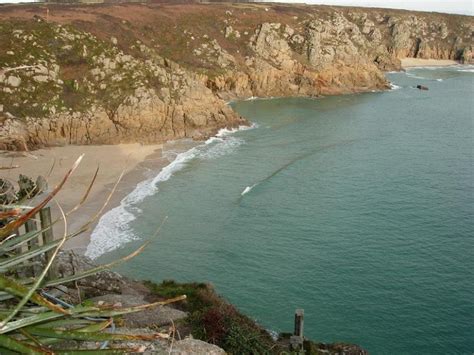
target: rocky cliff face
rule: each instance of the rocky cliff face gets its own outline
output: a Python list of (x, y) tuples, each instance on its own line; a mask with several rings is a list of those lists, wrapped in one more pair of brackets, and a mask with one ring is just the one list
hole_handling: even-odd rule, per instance
[(216, 132), (219, 128), (238, 126), (247, 122), (226, 105), (225, 100), (253, 97), (331, 95), (389, 88), (382, 71), (400, 70), (400, 59), (406, 57), (459, 60), (464, 63), (474, 63), (472, 51), (474, 24), (473, 17), (385, 10), (350, 9), (299, 5), (222, 4), (218, 5), (155, 5), (121, 4), (96, 6), (50, 6), (47, 13), (44, 7), (30, 6), (12, 6), (0, 8), (0, 148), (11, 149), (35, 148), (42, 145), (135, 142), (161, 142), (171, 139), (189, 137), (201, 139)]

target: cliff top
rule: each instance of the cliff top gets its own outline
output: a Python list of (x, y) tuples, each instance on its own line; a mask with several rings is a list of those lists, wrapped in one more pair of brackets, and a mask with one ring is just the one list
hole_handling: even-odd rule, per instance
[(409, 58), (457, 60), (466, 63), (473, 63), (474, 17), (409, 11), (295, 4), (235, 3), (202, 4), (203, 3), (131, 3), (82, 5), (38, 4), (0, 6), (0, 88), (0, 146), (15, 150), (20, 146), (38, 147), (45, 144), (163, 142), (169, 139), (186, 138), (202, 139), (224, 127), (234, 127), (245, 122), (226, 105), (225, 101), (250, 97), (307, 96), (330, 95), (388, 89), (389, 85), (382, 71), (400, 70), (400, 58)]

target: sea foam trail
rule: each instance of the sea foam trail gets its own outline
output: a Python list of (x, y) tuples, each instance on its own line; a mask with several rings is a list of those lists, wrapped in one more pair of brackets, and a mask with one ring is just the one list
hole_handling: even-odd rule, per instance
[(258, 183), (254, 184), (252, 186), (248, 186), (242, 191), (241, 196), (243, 196), (251, 191)]
[(170, 179), (176, 172), (182, 169), (192, 160), (196, 158), (205, 159), (212, 159), (232, 152), (235, 148), (244, 143), (243, 139), (232, 137), (232, 134), (238, 131), (252, 129), (258, 126), (254, 124), (251, 126), (243, 126), (233, 129), (221, 129), (215, 136), (210, 138), (205, 142), (184, 152), (177, 154), (175, 158), (170, 164), (166, 166), (154, 177), (141, 182), (136, 186), (134, 190), (121, 201), (119, 206), (112, 209), (103, 215), (96, 226), (91, 235), (91, 239), (86, 251), (85, 255), (93, 259), (118, 248), (122, 245), (128, 242), (139, 239), (139, 237), (135, 235), (130, 227), (130, 223), (136, 219), (136, 214), (142, 212), (136, 205), (143, 201), (144, 199), (157, 193), (159, 184)]

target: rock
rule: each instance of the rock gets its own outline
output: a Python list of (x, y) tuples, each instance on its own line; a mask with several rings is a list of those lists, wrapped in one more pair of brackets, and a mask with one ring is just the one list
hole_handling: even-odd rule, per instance
[(225, 37), (227, 38), (231, 36), (232, 34), (233, 36), (233, 30), (232, 26), (227, 26), (225, 29)]
[(37, 74), (44, 75), (48, 75), (49, 71), (47, 67), (41, 64), (38, 64), (34, 69), (34, 73)]
[[(472, 33), (474, 25), (469, 17), (450, 17), (450, 15), (388, 12), (387, 15), (380, 10), (344, 10), (327, 7), (327, 12), (307, 7), (307, 16), (295, 17), (293, 11), (278, 11), (278, 16), (264, 16), (278, 22), (263, 21), (258, 23), (258, 10), (262, 15), (263, 7), (256, 7), (255, 13), (243, 7), (238, 9), (238, 14), (227, 16), (219, 25), (210, 18), (212, 11), (202, 13), (204, 26), (194, 33), (187, 29), (189, 24), (181, 23), (183, 17), (169, 30), (185, 34), (184, 43), (189, 39), (190, 51), (177, 51), (171, 46), (168, 58), (161, 57), (164, 42), (150, 28), (150, 39), (154, 46), (147, 47), (141, 31), (131, 31), (130, 22), (124, 20), (117, 33), (127, 33), (135, 50), (125, 55), (116, 45), (116, 37), (100, 33), (102, 27), (90, 27), (99, 37), (79, 29), (73, 21), (70, 26), (59, 26), (52, 21), (23, 28), (20, 24), (9, 29), (3, 35), (29, 44), (22, 47), (21, 54), (15, 46), (7, 46), (3, 53), (15, 52), (14, 56), (4, 56), (10, 69), (25, 63), (32, 63), (34, 67), (27, 70), (0, 72), (1, 117), (7, 118), (0, 123), (0, 146), (11, 150), (63, 144), (112, 144), (139, 141), (144, 143), (161, 143), (171, 139), (207, 137), (223, 127), (234, 127), (247, 122), (224, 103), (229, 100), (251, 97), (332, 95), (382, 89), (388, 85), (382, 71), (400, 70), (400, 57), (454, 59), (473, 64)], [(220, 34), (213, 40), (207, 27), (212, 23), (220, 27), (228, 39), (219, 44)], [(52, 37), (38, 35), (35, 26), (51, 26)], [(155, 21), (165, 16), (154, 8), (148, 8)], [(62, 82), (59, 74), (78, 75)], [(247, 36), (239, 41), (234, 40), (240, 36), (235, 27)], [(100, 18), (107, 25), (111, 18)], [(87, 13), (96, 11), (95, 8), (85, 10)], [(58, 9), (58, 15), (67, 9)], [(65, 52), (61, 48), (73, 48)]]
[(39, 175), (36, 180), (35, 182), (38, 193), (42, 193), (48, 190), (48, 184), (46, 178), (42, 177), (44, 176)]
[(469, 46), (469, 47), (464, 48), (461, 55), (461, 60), (462, 64), (474, 64), (474, 53), (473, 46)]
[(21, 200), (25, 198), (30, 199), (37, 195), (39, 191), (35, 183), (32, 179), (27, 176), (21, 174), (20, 173), (18, 182), (19, 188), (17, 195), (18, 199)]
[(124, 320), (126, 324), (132, 327), (150, 327), (170, 325), (186, 318), (187, 318), (188, 314), (180, 310), (172, 308), (168, 306), (161, 306), (148, 309), (143, 312), (132, 313), (124, 316)]
[(186, 339), (175, 342), (173, 346), (170, 350), (170, 354), (188, 355), (193, 354), (199, 355), (203, 354), (212, 355), (221, 355), (226, 354), (224, 350), (215, 345), (204, 342), (200, 340), (194, 339), (190, 339)]
[[(163, 326), (172, 324), (187, 317), (187, 313), (177, 309), (167, 306), (158, 306), (145, 310), (147, 311), (127, 314), (123, 316), (124, 321), (126, 326), (132, 328), (139, 328), (146, 327), (153, 328), (159, 326)], [(142, 305), (150, 302), (145, 301), (143, 295), (137, 294), (107, 294), (89, 299), (95, 303), (103, 305), (105, 304), (114, 305), (118, 307), (128, 307)]]
[(12, 87), (19, 87), (21, 83), (21, 78), (16, 76), (9, 76), (7, 79), (6, 84)]
[(4, 204), (7, 205), (17, 201), (17, 198), (13, 184), (8, 180), (3, 178), (0, 178), (0, 204)]
[(44, 83), (49, 81), (50, 80), (49, 76), (45, 75), (38, 75), (33, 77), (33, 80), (39, 83)]
[[(105, 293), (120, 293), (122, 288), (125, 283), (122, 276), (112, 271), (105, 270), (94, 274), (94, 275), (81, 279), (76, 282), (83, 292), (84, 290), (85, 297), (92, 297), (101, 295)], [(80, 256), (72, 251), (61, 251), (58, 255), (55, 261), (55, 267), (60, 277), (72, 276), (93, 268), (96, 266), (91, 260), (84, 256)]]
[(420, 90), (423, 90), (428, 91), (429, 89), (428, 87), (421, 85), (417, 85), (416, 88)]
[(317, 343), (305, 340), (303, 346), (305, 353), (312, 354), (332, 354), (337, 355), (335, 354), (346, 355), (368, 355), (369, 353), (364, 349), (354, 344), (334, 343), (327, 344), (323, 343)]

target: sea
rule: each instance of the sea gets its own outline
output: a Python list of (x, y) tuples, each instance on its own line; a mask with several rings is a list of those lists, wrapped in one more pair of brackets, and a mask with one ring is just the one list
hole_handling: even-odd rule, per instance
[[(387, 74), (392, 90), (329, 97), (255, 99), (228, 103), (253, 125), (235, 130), (223, 130), (205, 142), (178, 141), (167, 144), (164, 151), (171, 163), (159, 173), (140, 183), (121, 204), (104, 215), (93, 233), (87, 254), (101, 263), (129, 254), (150, 238), (150, 243), (142, 253), (117, 270), (131, 277), (159, 282), (164, 279), (210, 282), (220, 294), (272, 333), (293, 331), (294, 310), (301, 307), (305, 313), (305, 336), (319, 342), (342, 342), (358, 344), (373, 354), (473, 354), (474, 344), (474, 66), (453, 66), (441, 68), (419, 68)], [(415, 89), (420, 84), (429, 87), (428, 91)]]

